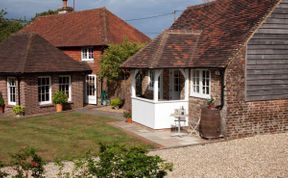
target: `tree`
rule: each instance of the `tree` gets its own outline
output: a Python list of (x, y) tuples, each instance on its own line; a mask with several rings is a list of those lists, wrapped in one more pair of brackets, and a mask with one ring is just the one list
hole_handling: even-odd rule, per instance
[(23, 26), (19, 21), (15, 20), (9, 20), (4, 17), (8, 14), (7, 13), (6, 11), (2, 9), (0, 12), (0, 42), (7, 38), (8, 37), (13, 33), (17, 32), (18, 31), (22, 28), (23, 28)]
[(38, 17), (42, 16), (46, 16), (51, 15), (58, 14), (58, 10), (54, 10), (48, 9), (50, 10), (39, 13), (36, 13), (35, 17), (34, 17), (30, 20), (33, 21)]
[(126, 61), (129, 57), (133, 55), (142, 48), (144, 47), (144, 44), (134, 43), (130, 42), (126, 39), (122, 44), (114, 45), (110, 45), (105, 51), (102, 57), (101, 62), (101, 68), (100, 77), (102, 78), (106, 78), (109, 80), (117, 80), (121, 75), (123, 71), (120, 67), (122, 63)]

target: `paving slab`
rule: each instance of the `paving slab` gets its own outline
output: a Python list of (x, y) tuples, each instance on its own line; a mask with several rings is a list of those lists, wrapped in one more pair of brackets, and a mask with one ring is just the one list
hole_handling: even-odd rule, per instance
[(123, 129), (125, 131), (141, 137), (160, 146), (162, 148), (167, 148), (176, 147), (187, 146), (197, 144), (206, 143), (209, 141), (200, 138), (200, 137), (194, 135), (190, 135), (186, 133), (185, 133), (180, 136), (175, 136), (176, 133), (169, 130), (154, 130), (144, 126), (134, 123), (131, 124), (124, 121), (118, 121), (111, 123), (111, 124), (116, 127)]

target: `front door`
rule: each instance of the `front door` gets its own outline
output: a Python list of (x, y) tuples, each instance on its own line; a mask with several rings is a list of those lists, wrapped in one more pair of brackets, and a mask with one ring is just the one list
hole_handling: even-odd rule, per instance
[(97, 104), (97, 88), (96, 83), (97, 85), (96, 79), (96, 75), (92, 75), (94, 74), (90, 75), (87, 75), (86, 78), (86, 91), (85, 89), (86, 97), (86, 103), (91, 104)]
[(181, 74), (179, 70), (170, 70), (169, 73), (169, 80), (170, 78), (169, 85), (169, 96), (170, 100), (180, 100), (181, 93), (180, 84), (180, 76)]

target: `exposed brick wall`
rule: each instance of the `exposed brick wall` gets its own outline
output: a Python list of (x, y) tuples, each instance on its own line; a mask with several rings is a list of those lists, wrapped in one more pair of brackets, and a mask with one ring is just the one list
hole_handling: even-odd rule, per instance
[(226, 105), (223, 111), (227, 112), (226, 119), (226, 137), (241, 137), (252, 136), (257, 134), (270, 133), (278, 133), (288, 131), (288, 99), (282, 100), (276, 100), (248, 102), (245, 101), (245, 48), (243, 48), (240, 53), (239, 57), (233, 60), (229, 65), (226, 70), (225, 77), (226, 86), (225, 97)]
[[(104, 90), (107, 86), (106, 87), (106, 82), (104, 82), (101, 84), (101, 82), (98, 77), (98, 73), (100, 72), (100, 64), (101, 58), (106, 47), (104, 46), (94, 46), (94, 51), (93, 53), (94, 57), (94, 61), (84, 62), (87, 63), (89, 65), (92, 71), (92, 75), (93, 74), (97, 75), (97, 98), (100, 98), (101, 96), (101, 85), (103, 85)], [(80, 62), (82, 61), (81, 54), (82, 48), (80, 47), (68, 47), (66, 48), (61, 48), (61, 49), (65, 54), (69, 56), (75, 60)]]
[[(206, 99), (195, 97), (190, 96), (189, 99), (189, 120), (192, 121), (198, 121), (198, 120), (201, 116), (201, 108), (207, 106), (207, 99)], [(221, 103), (221, 76), (215, 74), (216, 70), (212, 69), (214, 70), (210, 70), (211, 74), (211, 94), (212, 96), (215, 100), (215, 106), (220, 105)], [(189, 95), (190, 93), (191, 87), (191, 83), (189, 81)]]
[[(25, 115), (39, 114), (44, 113), (55, 112), (55, 108), (53, 104), (48, 105), (44, 106), (40, 106), (38, 102), (38, 86), (37, 81), (38, 75), (28, 75), (30, 76), (21, 77), (20, 84), (20, 93), (21, 103), (25, 108)], [(70, 108), (74, 109), (83, 107), (84, 103), (84, 82), (85, 74), (79, 73), (71, 74), (72, 90), (72, 102), (65, 107)], [(8, 101), (7, 92), (7, 77), (0, 77), (0, 91), (6, 103), (5, 115), (11, 115), (13, 106), (9, 106), (7, 102)], [(58, 80), (59, 74), (55, 74), (46, 76), (51, 76), (52, 88), (52, 94), (59, 90)], [(17, 103), (19, 103), (18, 96), (16, 96)], [(18, 91), (18, 86), (17, 89)]]

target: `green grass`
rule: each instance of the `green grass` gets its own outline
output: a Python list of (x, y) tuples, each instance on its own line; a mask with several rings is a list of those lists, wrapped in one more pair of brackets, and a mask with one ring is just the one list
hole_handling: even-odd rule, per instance
[(54, 114), (46, 116), (40, 116), (22, 119), (11, 119), (13, 118), (0, 119), (0, 160), (7, 164), (10, 162), (10, 155), (17, 152), (22, 148), (29, 147), (35, 148), (40, 155), (47, 161), (53, 161), (57, 159), (64, 160), (72, 160), (84, 156), (89, 150), (96, 154), (99, 147), (99, 143), (109, 144), (116, 143), (120, 144), (137, 145), (152, 147), (151, 145), (146, 145), (139, 140), (127, 134), (121, 130), (112, 126), (107, 123), (113, 121), (113, 119), (80, 113), (74, 112), (69, 112), (67, 113)]

